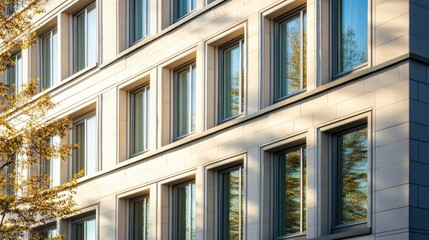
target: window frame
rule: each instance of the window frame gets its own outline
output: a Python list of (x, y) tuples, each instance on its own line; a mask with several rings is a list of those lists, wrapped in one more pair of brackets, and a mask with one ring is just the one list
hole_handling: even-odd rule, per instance
[[(219, 71), (218, 78), (218, 115), (218, 124), (220, 124), (241, 116), (245, 114), (246, 105), (246, 74), (245, 70), (246, 62), (246, 47), (243, 35), (222, 45), (218, 48), (219, 53), (218, 58), (219, 65), (218, 70)], [(239, 75), (239, 90), (240, 88), (239, 97), (239, 107), (240, 111), (238, 114), (225, 118), (223, 113), (224, 107), (224, 89), (225, 83), (224, 70), (224, 52), (237, 44), (240, 50), (240, 55), (239, 64), (241, 68)]]
[[(39, 38), (40, 42), (40, 58), (39, 56), (40, 63), (39, 68), (40, 66), (40, 74), (42, 81), (40, 85), (40, 90), (42, 91), (50, 88), (60, 83), (60, 78), (58, 72), (59, 69), (57, 71), (57, 76), (55, 77), (53, 73), (53, 56), (58, 53), (53, 51), (53, 37), (55, 33), (57, 36), (57, 48), (59, 47), (58, 42), (58, 28), (54, 28), (48, 31)], [(50, 48), (49, 65), (52, 66), (50, 70), (51, 80), (50, 78), (51, 83), (49, 87), (44, 87), (45, 84), (44, 67), (45, 64), (43, 59), (44, 57), (44, 52), (43, 41), (46, 36), (50, 36), (49, 46)], [(57, 55), (57, 60), (59, 60), (58, 56)], [(59, 64), (58, 66), (57, 64), (57, 68), (59, 68)]]
[[(303, 215), (304, 209), (303, 205), (304, 199), (304, 191), (307, 191), (307, 186), (304, 186), (303, 173), (304, 165), (303, 150), (306, 151), (307, 149), (307, 145), (305, 141), (298, 141), (291, 144), (287, 144), (285, 148), (282, 147), (281, 150), (277, 151), (273, 153), (273, 162), (271, 167), (272, 171), (272, 178), (273, 178), (271, 186), (272, 190), (273, 200), (272, 207), (273, 205), (273, 214), (272, 218), (273, 224), (273, 237), (276, 239), (295, 239), (297, 240), (306, 239), (306, 231), (303, 231), (303, 219), (307, 217)], [(274, 209), (279, 209), (280, 203), (279, 187), (280, 175), (280, 170), (279, 166), (282, 159), (280, 158), (289, 152), (300, 149), (301, 153), (300, 158), (300, 202), (300, 212), (301, 216), (300, 223), (300, 233), (279, 236), (279, 212)], [(305, 169), (307, 172), (307, 159), (305, 159)], [(309, 223), (306, 219), (305, 224)], [(306, 208), (305, 210), (306, 214), (308, 212)], [(306, 196), (304, 200), (308, 200)], [(304, 174), (307, 176), (308, 173)]]
[[(40, 160), (40, 164), (38, 173), (40, 177), (41, 176), (45, 174), (50, 177), (50, 182), (48, 188), (51, 188), (53, 185), (53, 164), (52, 159), (48, 160), (44, 158), (41, 155)], [(45, 140), (49, 145), (49, 147), (52, 147), (53, 145), (53, 137), (49, 137), (45, 138)], [(44, 173), (44, 168), (48, 162), (49, 166), (49, 170), (48, 174)], [(49, 140), (49, 144), (48, 142)]]
[(218, 239), (224, 239), (224, 230), (223, 228), (225, 219), (224, 218), (224, 213), (225, 209), (224, 205), (225, 203), (225, 199), (224, 194), (225, 190), (223, 186), (224, 175), (236, 170), (241, 171), (240, 178), (241, 185), (240, 186), (240, 195), (239, 200), (241, 207), (239, 210), (239, 215), (240, 225), (239, 234), (244, 240), (245, 220), (245, 209), (246, 205), (245, 192), (245, 178), (244, 173), (245, 175), (244, 163), (240, 163), (240, 164), (223, 169), (218, 171), (217, 175), (218, 179), (217, 183), (218, 185), (217, 189), (218, 193), (217, 211), (218, 231)]
[(95, 239), (99, 238), (98, 237), (98, 227), (97, 218), (95, 214), (93, 214), (80, 218), (75, 219), (70, 222), (71, 226), (70, 227), (71, 233), (70, 235), (72, 240), (87, 240), (85, 239), (76, 239), (76, 224), (83, 223), (84, 223), (84, 233), (86, 233), (86, 225), (85, 223), (89, 220), (94, 220), (95, 224)]
[(138, 39), (135, 38), (135, 34), (134, 30), (135, 22), (133, 18), (135, 17), (135, 12), (134, 10), (135, 2), (139, 0), (129, 0), (127, 1), (128, 5), (128, 13), (129, 17), (127, 18), (128, 24), (127, 23), (128, 29), (128, 39), (127, 43), (129, 47), (134, 45), (141, 41), (150, 35), (151, 28), (150, 23), (151, 17), (150, 10), (151, 0), (140, 0), (144, 2), (146, 2), (146, 16), (143, 21), (144, 24), (146, 29), (146, 33), (142, 32), (142, 37)]
[[(14, 90), (15, 94), (16, 94), (21, 91), (22, 91), (23, 83), (23, 65), (22, 67), (23, 61), (22, 56), (22, 52), (21, 50), (16, 52), (12, 55), (12, 59), (14, 60), (15, 64), (8, 66), (6, 70), (3, 74), (4, 79), (4, 83), (8, 86), (11, 87), (11, 85), (14, 85), (15, 89)], [(9, 82), (11, 81), (11, 76), (12, 74), (10, 72), (13, 67), (14, 71), (13, 77), (15, 82), (13, 83)], [(19, 66), (18, 62), (19, 63), (21, 64)]]
[[(89, 176), (86, 170), (87, 168), (87, 154), (86, 156), (87, 150), (87, 140), (86, 142), (87, 134), (87, 119), (93, 117), (94, 117), (95, 125), (95, 130), (94, 128), (95, 134), (95, 141), (94, 145), (96, 146), (95, 153), (95, 172), (99, 171), (98, 152), (98, 130), (97, 115), (94, 111), (84, 115), (77, 120), (73, 122), (72, 139), (72, 143), (75, 144), (77, 143), (76, 135), (76, 129), (75, 127), (76, 125), (84, 123), (85, 129), (85, 160), (84, 162), (85, 166), (84, 171), (85, 169), (84, 175), (81, 177), (88, 176)], [(79, 172), (81, 170), (77, 171), (76, 170), (76, 149), (74, 149), (72, 155), (72, 173), (73, 175)]]
[[(178, 190), (187, 186), (190, 186), (192, 189), (192, 185), (196, 190), (196, 184), (195, 178), (187, 181), (176, 184), (172, 186), (171, 185), (172, 195), (172, 202), (173, 200), (172, 209), (172, 224), (173, 222), (172, 229), (172, 239), (177, 240), (178, 238), (179, 231), (178, 230), (178, 226), (179, 220), (178, 222), (179, 217), (178, 210), (178, 200), (179, 202), (178, 194)], [(191, 217), (194, 213), (196, 216), (196, 208), (192, 210), (193, 202), (194, 200), (196, 204), (196, 191), (195, 192), (195, 196), (191, 195)], [(196, 225), (196, 218), (194, 224)], [(190, 223), (192, 227), (192, 222), (190, 222)], [(196, 228), (195, 230), (194, 228), (194, 234), (195, 232)]]
[(335, 80), (343, 76), (351, 73), (359, 69), (367, 67), (370, 65), (371, 57), (371, 9), (370, 0), (366, 0), (367, 2), (367, 34), (367, 61), (355, 66), (348, 70), (340, 72), (339, 65), (340, 65), (339, 60), (340, 56), (339, 55), (340, 44), (339, 38), (338, 34), (339, 34), (340, 23), (339, 18), (342, 14), (339, 9), (340, 1), (344, 0), (331, 0), (332, 5), (331, 8), (332, 13), (330, 25), (330, 29), (333, 29), (330, 36), (331, 40), (331, 60), (332, 70), (331, 68), (333, 79), (331, 80)]
[[(128, 217), (129, 225), (127, 229), (128, 229), (128, 239), (130, 240), (134, 240), (133, 234), (132, 233), (136, 226), (135, 226), (133, 217), (134, 215), (134, 203), (142, 201), (144, 201), (144, 214), (143, 219), (144, 217), (144, 223), (149, 222), (148, 227), (145, 231), (143, 236), (143, 240), (147, 240), (146, 235), (144, 234), (148, 234), (150, 240), (150, 196), (149, 194), (144, 194), (144, 195), (137, 197), (129, 199), (128, 200)], [(146, 202), (148, 202), (149, 204), (149, 208), (146, 207)], [(146, 211), (149, 211), (149, 215), (146, 214)], [(145, 219), (148, 215), (149, 219)]]
[[(192, 93), (195, 89), (196, 92), (196, 75), (194, 80), (192, 72), (193, 72), (194, 68), (196, 72), (196, 61), (192, 61), (181, 65), (173, 70), (173, 98), (172, 97), (173, 102), (172, 106), (173, 110), (172, 109), (173, 117), (173, 141), (179, 140), (195, 133), (196, 131), (196, 125), (194, 129), (191, 126), (196, 124), (196, 96), (193, 96)], [(189, 124), (188, 122), (189, 128), (189, 132), (179, 136), (178, 129), (178, 116), (179, 112), (178, 108), (179, 104), (177, 99), (179, 95), (178, 92), (178, 84), (179, 76), (178, 78), (179, 73), (183, 72), (185, 69), (189, 69), (190, 74), (191, 78), (190, 82), (191, 82), (190, 90), (191, 98), (190, 96)], [(195, 120), (192, 117), (192, 112), (195, 107)], [(195, 106), (193, 104), (193, 98), (195, 98)]]
[[(144, 153), (149, 151), (150, 133), (150, 127), (149, 129), (150, 123), (150, 83), (145, 83), (145, 84), (135, 89), (130, 91), (130, 139), (129, 137), (130, 143), (130, 156), (133, 157)], [(144, 129), (143, 136), (143, 150), (139, 152), (135, 151), (135, 121), (135, 95), (142, 92), (146, 93), (145, 94), (145, 99), (143, 109), (142, 108), (143, 114), (143, 131)]]
[(189, 15), (196, 10), (196, 4), (197, 6), (196, 2), (194, 6), (193, 5), (193, 1), (195, 0), (181, 0), (183, 1), (187, 1), (187, 2), (191, 8), (189, 12), (188, 12), (182, 16), (176, 16), (176, 8), (178, 4), (178, 1), (182, 1), (180, 0), (171, 0), (171, 14), (172, 24), (178, 22), (184, 18)]
[[(371, 159), (370, 154), (371, 152), (370, 129), (368, 124), (360, 122), (355, 124), (345, 126), (341, 128), (337, 129), (331, 134), (330, 139), (330, 147), (329, 151), (331, 152), (330, 163), (330, 168), (332, 172), (330, 178), (330, 182), (329, 186), (330, 190), (330, 225), (331, 223), (330, 233), (333, 234), (347, 232), (357, 230), (363, 230), (367, 229), (370, 222), (371, 206), (371, 176), (372, 172), (371, 167)], [(339, 211), (338, 206), (338, 195), (339, 189), (338, 179), (339, 175), (338, 164), (339, 166), (338, 140), (340, 136), (357, 131), (361, 130), (363, 129), (367, 129), (367, 159), (368, 163), (367, 176), (367, 213), (366, 220), (343, 224), (337, 224)]]
[[(280, 63), (281, 55), (279, 50), (280, 46), (280, 25), (285, 22), (289, 21), (295, 17), (299, 16), (300, 20), (300, 34), (301, 38), (300, 43), (300, 52), (303, 53), (304, 51), (304, 29), (305, 31), (304, 17), (307, 16), (307, 5), (305, 4), (288, 11), (287, 13), (273, 19), (273, 41), (272, 39), (273, 49), (272, 56), (274, 64), (273, 65), (273, 78), (272, 89), (272, 102), (276, 103), (281, 101), (304, 92), (307, 90), (308, 80), (306, 78), (305, 89), (304, 86), (304, 68), (304, 63), (308, 64), (308, 60), (304, 58), (303, 54), (300, 55), (300, 90), (296, 92), (287, 95), (281, 96), (278, 91), (279, 87), (279, 83), (281, 80), (279, 75), (280, 67)], [(307, 58), (309, 54), (305, 53), (305, 57)], [(306, 32), (308, 36), (308, 31), (306, 31)], [(305, 39), (308, 40), (308, 37)]]
[[(73, 49), (73, 73), (78, 73), (78, 72), (83, 70), (88, 67), (92, 64), (96, 64), (98, 60), (97, 51), (97, 49), (95, 49), (94, 58), (95, 56), (95, 62), (90, 64), (88, 62), (88, 10), (94, 10), (96, 15), (96, 19), (95, 26), (96, 30), (95, 37), (95, 44), (96, 48), (97, 48), (98, 42), (98, 32), (97, 17), (98, 19), (97, 7), (96, 2), (92, 2), (81, 9), (74, 14), (73, 15), (73, 44), (72, 42)], [(77, 20), (80, 15), (81, 15), (84, 14), (85, 16), (85, 51), (84, 56), (85, 54), (85, 63), (83, 68), (79, 70), (78, 61), (78, 29), (77, 31), (78, 25)]]

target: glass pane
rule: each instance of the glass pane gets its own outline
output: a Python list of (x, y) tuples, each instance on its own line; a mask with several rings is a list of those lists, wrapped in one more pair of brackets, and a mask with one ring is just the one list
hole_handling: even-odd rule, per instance
[(195, 0), (175, 0), (174, 3), (173, 7), (174, 9), (174, 19), (175, 21), (181, 18), (189, 13), (195, 8), (196, 2)]
[(74, 126), (75, 130), (75, 143), (79, 144), (79, 148), (75, 150), (75, 169), (74, 173), (76, 173), (85, 168), (85, 143), (86, 145), (85, 138), (85, 123), (84, 122), (77, 124)]
[(237, 115), (241, 113), (242, 95), (241, 88), (242, 84), (241, 75), (242, 68), (241, 63), (241, 56), (240, 41), (233, 46), (228, 48), (223, 51), (223, 66), (222, 101), (222, 105), (221, 120), (227, 119)]
[(135, 94), (134, 95), (134, 123), (134, 153), (138, 153), (143, 151), (144, 149), (144, 141), (143, 137), (144, 131), (144, 112), (143, 114), (144, 99), (145, 95), (144, 90)]
[(338, 142), (337, 191), (337, 207), (338, 211), (337, 216), (337, 224), (339, 225), (367, 220), (368, 204), (368, 149), (367, 128), (357, 130), (338, 136)]
[(16, 85), (18, 92), (21, 92), (23, 88), (23, 78), (22, 73), (23, 71), (22, 66), (22, 62), (21, 53), (18, 53), (16, 56), (16, 66), (15, 64), (16, 72)]
[[(52, 175), (51, 173), (52, 181), (52, 186), (56, 186), (60, 184), (60, 168), (61, 162), (59, 158), (55, 158), (51, 160), (52, 170)], [(55, 135), (52, 139), (53, 144), (59, 144), (61, 140), (60, 141), (60, 137), (56, 136)]]
[(177, 193), (177, 240), (190, 240), (195, 239), (195, 220), (196, 216), (195, 209), (196, 205), (195, 198), (195, 183), (190, 183), (182, 187), (176, 189)]
[(337, 4), (338, 13), (337, 17), (338, 25), (338, 73), (349, 71), (362, 64), (367, 62), (368, 58), (368, 48), (367, 44), (368, 38), (368, 25), (367, 27), (368, 19), (368, 0), (338, 0), (338, 6)]
[(243, 196), (243, 185), (244, 183), (242, 175), (242, 167), (223, 174), (223, 190), (222, 223), (222, 227), (223, 239), (242, 239), (243, 219), (243, 209), (244, 205)]
[(301, 90), (301, 54), (302, 50), (301, 39), (302, 34), (301, 29), (301, 16), (299, 13), (298, 15), (283, 22), (279, 24), (279, 55), (278, 90), (278, 98), (284, 97), (297, 92)]
[(73, 239), (76, 240), (85, 240), (85, 226), (83, 222), (79, 223), (74, 224), (74, 230)]
[(280, 155), (279, 160), (278, 204), (278, 236), (286, 236), (305, 232), (305, 187), (305, 164), (306, 160), (305, 155), (305, 147), (297, 147), (289, 150), (283, 154)]
[(90, 116), (92, 117), (87, 118), (86, 122), (87, 126), (87, 132), (86, 130), (87, 138), (87, 143), (86, 145), (87, 147), (86, 152), (87, 150), (86, 159), (87, 163), (86, 167), (85, 175), (90, 175), (96, 172), (97, 163), (96, 160), (96, 123), (95, 116)]
[(143, 199), (133, 202), (132, 223), (133, 224), (132, 229), (132, 240), (148, 240), (149, 238), (149, 197), (144, 197)]
[(131, 37), (131, 44), (132, 44), (141, 39), (149, 33), (149, 1), (147, 0), (132, 0), (131, 3), (131, 25), (132, 27), (131, 32), (132, 30)]
[(96, 223), (95, 219), (89, 219), (91, 220), (86, 220), (86, 238), (83, 240), (96, 240)]
[(88, 8), (88, 23), (87, 27), (88, 29), (87, 50), (88, 51), (87, 62), (86, 66), (96, 63), (96, 45), (97, 41), (96, 36), (96, 22), (97, 24), (96, 17), (96, 11), (95, 6), (93, 6)]
[(58, 57), (58, 39), (57, 30), (56, 30), (52, 32), (52, 53), (51, 74), (51, 81), (52, 85), (55, 85), (59, 83), (58, 69), (59, 67), (58, 62), (59, 64)]
[(51, 34), (49, 34), (42, 38), (42, 77), (43, 89), (46, 89), (52, 86), (51, 66)]
[(76, 52), (76, 64), (77, 69), (75, 70), (79, 71), (83, 69), (87, 66), (86, 63), (86, 46), (85, 42), (86, 38), (86, 34), (85, 29), (86, 29), (85, 24), (86, 17), (85, 12), (84, 12), (77, 16), (77, 28), (76, 37), (77, 41)]
[(188, 134), (195, 130), (195, 86), (195, 67), (192, 67), (192, 72), (188, 67), (176, 73), (177, 77), (175, 85), (175, 100), (174, 104), (175, 114), (175, 138), (180, 137)]

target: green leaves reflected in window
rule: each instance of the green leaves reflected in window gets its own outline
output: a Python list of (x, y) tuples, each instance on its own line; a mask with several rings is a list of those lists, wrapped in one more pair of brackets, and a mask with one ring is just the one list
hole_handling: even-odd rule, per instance
[(191, 240), (195, 239), (196, 204), (195, 195), (195, 182), (192, 181), (174, 186), (174, 199), (175, 203), (174, 212), (175, 228), (173, 232), (176, 240)]

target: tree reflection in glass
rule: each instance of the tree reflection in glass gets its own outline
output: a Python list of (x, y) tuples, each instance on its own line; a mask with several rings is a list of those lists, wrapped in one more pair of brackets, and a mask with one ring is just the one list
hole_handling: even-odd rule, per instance
[(306, 40), (307, 42), (306, 24), (307, 18), (305, 10), (301, 10), (296, 14), (278, 23), (278, 54), (279, 54), (277, 75), (276, 98), (279, 99), (298, 92), (306, 88), (307, 79), (306, 66), (306, 54)]
[(222, 211), (221, 226), (222, 239), (226, 239), (235, 240), (243, 239), (243, 224), (244, 216), (243, 212), (244, 208), (244, 192), (243, 167), (239, 166), (222, 172), (222, 178), (221, 187), (222, 198), (221, 207)]
[(368, 207), (368, 136), (367, 127), (365, 126), (364, 128), (356, 129), (338, 135), (337, 140), (337, 207), (336, 205), (337, 213), (336, 225), (341, 225), (363, 221), (367, 221)]
[(300, 146), (288, 150), (280, 154), (279, 156), (278, 195), (278, 236), (286, 236), (303, 234), (306, 230), (306, 202), (305, 204), (306, 196), (306, 150), (305, 146)]
[(336, 28), (338, 32), (336, 37), (337, 41), (336, 47), (338, 52), (337, 55), (337, 73), (341, 73), (349, 71), (367, 62), (368, 60), (368, 0), (337, 0), (337, 15)]

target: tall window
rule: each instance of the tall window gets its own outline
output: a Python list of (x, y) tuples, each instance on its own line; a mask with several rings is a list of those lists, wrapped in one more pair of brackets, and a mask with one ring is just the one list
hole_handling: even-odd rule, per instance
[(219, 191), (220, 201), (219, 207), (220, 211), (219, 231), (221, 239), (243, 239), (244, 206), (244, 190), (243, 167), (242, 165), (236, 167), (225, 170), (220, 173), (220, 181), (219, 185), (220, 187)]
[(195, 239), (195, 227), (196, 215), (195, 208), (196, 210), (195, 191), (195, 183), (196, 182), (192, 181), (177, 185), (173, 187), (174, 195), (174, 209), (173, 213), (174, 221), (174, 227), (173, 231), (175, 240), (191, 240)]
[(74, 30), (75, 36), (75, 45), (74, 43), (75, 53), (74, 55), (75, 59), (75, 66), (74, 70), (77, 72), (92, 64), (96, 63), (96, 45), (97, 41), (96, 36), (96, 11), (95, 4), (92, 4), (87, 7), (76, 14), (74, 18), (75, 26)]
[[(3, 189), (3, 194), (8, 195), (13, 195), (15, 191), (14, 187), (15, 183), (15, 173), (16, 175), (15, 169), (15, 165), (14, 160), (15, 162), (15, 157), (11, 158), (13, 159), (6, 160), (2, 160), (1, 163), (2, 166), (6, 166), (2, 169), (1, 175), (2, 173), (3, 177), (2, 179), (4, 182), (2, 183)], [(6, 164), (10, 161), (14, 161), (12, 163)]]
[(84, 175), (91, 175), (97, 171), (96, 149), (96, 120), (95, 115), (91, 115), (74, 123), (73, 129), (74, 129), (73, 139), (74, 144), (79, 144), (79, 149), (74, 150), (73, 161), (73, 173), (76, 173), (84, 169)]
[(297, 236), (305, 234), (306, 228), (306, 150), (305, 146), (299, 146), (287, 150), (278, 154), (278, 161), (276, 169), (278, 173), (276, 179), (276, 189), (277, 193), (274, 216), (275, 215), (277, 224), (275, 226), (277, 238), (282, 239), (285, 237)]
[(150, 30), (150, 0), (130, 0), (129, 13), (130, 11), (130, 44), (134, 44), (134, 43), (148, 35)]
[(131, 127), (132, 125), (131, 134), (131, 152), (133, 156), (144, 151), (148, 149), (149, 137), (149, 125), (150, 93), (149, 84), (132, 92), (131, 93)]
[(72, 240), (96, 240), (96, 235), (97, 237), (96, 230), (96, 221), (95, 217), (88, 217), (90, 218), (81, 219), (73, 222), (72, 225)]
[(332, 208), (334, 212), (334, 230), (343, 227), (354, 225), (361, 223), (366, 223), (368, 216), (368, 196), (369, 192), (368, 183), (368, 133), (367, 126), (365, 125), (338, 133), (334, 139), (334, 192), (334, 199)]
[[(59, 185), (60, 180), (59, 178), (59, 174), (57, 174), (57, 170), (59, 169), (59, 160), (57, 159), (49, 159), (41, 158), (40, 163), (40, 170), (39, 174), (42, 175), (46, 175), (50, 180), (51, 182), (45, 187), (50, 187), (54, 186)], [(46, 142), (49, 147), (53, 147), (55, 143), (59, 142), (59, 138), (57, 137), (49, 137), (45, 139)]]
[(306, 25), (307, 18), (305, 8), (290, 14), (282, 17), (277, 20), (275, 24), (276, 31), (275, 44), (276, 53), (274, 55), (276, 59), (275, 64), (275, 81), (274, 88), (275, 100), (279, 100), (299, 92), (305, 89), (307, 84), (307, 72), (306, 65), (307, 56), (306, 52), (307, 38), (307, 23)]
[(195, 9), (196, 5), (196, 0), (173, 0), (173, 14), (174, 22), (178, 21), (180, 19), (188, 14)]
[(220, 96), (219, 119), (220, 122), (230, 119), (243, 113), (244, 107), (244, 58), (244, 40), (239, 40), (222, 47), (220, 53), (221, 57), (220, 58)]
[(130, 200), (130, 234), (129, 236), (130, 240), (150, 240), (149, 225), (149, 221), (150, 217), (149, 213), (149, 195), (145, 195), (145, 196), (133, 199)]
[(18, 52), (12, 56), (14, 63), (13, 65), (9, 66), (4, 74), (5, 80), (5, 84), (6, 84), (15, 88), (15, 91), (20, 92), (22, 89), (23, 81), (23, 77), (22, 75), (23, 73), (21, 52)]
[(336, 0), (334, 4), (334, 17), (333, 24), (334, 34), (333, 41), (334, 45), (333, 48), (335, 52), (333, 54), (334, 58), (335, 73), (338, 75), (352, 70), (364, 64), (368, 61), (368, 0)]
[(174, 113), (174, 138), (177, 139), (181, 137), (185, 136), (195, 131), (196, 105), (196, 100), (195, 98), (196, 94), (195, 90), (196, 78), (196, 70), (195, 63), (192, 63), (174, 71), (174, 101), (173, 105)]
[(58, 44), (57, 29), (51, 31), (45, 35), (41, 39), (41, 83), (42, 89), (46, 89), (58, 83), (59, 82), (58, 69)]

